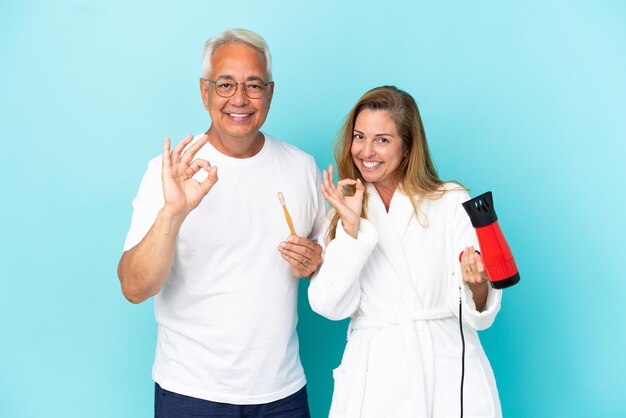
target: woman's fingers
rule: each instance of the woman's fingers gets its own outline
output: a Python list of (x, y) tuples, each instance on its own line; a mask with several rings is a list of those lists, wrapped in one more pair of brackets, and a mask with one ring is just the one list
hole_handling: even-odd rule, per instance
[(332, 183), (331, 179), (330, 181), (330, 176), (328, 172), (329, 171), (324, 170), (323, 173), (323, 184), (326, 188), (330, 188)]
[(471, 283), (481, 283), (487, 280), (487, 276), (484, 265), (480, 256), (472, 246), (465, 249), (461, 258), (461, 267), (464, 281)]
[(335, 188), (337, 192), (343, 194), (345, 186), (351, 185), (355, 185), (356, 183), (356, 181), (352, 179), (343, 179), (338, 182)]
[(356, 190), (354, 196), (357, 199), (362, 202), (363, 201), (364, 189), (365, 189), (360, 179), (357, 179), (355, 184)]

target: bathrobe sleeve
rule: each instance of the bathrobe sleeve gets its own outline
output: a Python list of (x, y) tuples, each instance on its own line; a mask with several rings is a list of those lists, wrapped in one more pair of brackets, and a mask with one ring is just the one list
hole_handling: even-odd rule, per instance
[(449, 210), (452, 215), (452, 246), (453, 250), (451, 263), (452, 263), (448, 302), (454, 313), (458, 316), (459, 292), (462, 301), (463, 317), (464, 322), (477, 330), (482, 330), (491, 326), (501, 306), (502, 290), (494, 289), (489, 285), (486, 303), (483, 311), (477, 311), (469, 285), (463, 281), (459, 256), (466, 247), (473, 246), (479, 251), (477, 236), (469, 218), (461, 204), (471, 198), (465, 190), (455, 190), (449, 192), (453, 206)]
[(337, 225), (336, 236), (324, 249), (323, 263), (311, 280), (308, 290), (309, 302), (313, 310), (319, 314), (331, 320), (340, 320), (352, 316), (359, 306), (361, 297), (361, 288), (359, 278), (363, 268), (378, 241), (378, 234), (372, 223), (365, 219), (361, 219), (356, 240), (346, 233), (340, 220)]

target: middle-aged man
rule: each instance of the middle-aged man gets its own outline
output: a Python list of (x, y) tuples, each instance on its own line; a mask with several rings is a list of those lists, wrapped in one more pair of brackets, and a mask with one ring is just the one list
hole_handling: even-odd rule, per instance
[[(309, 417), (305, 375), (299, 357), (297, 332), (297, 278), (311, 276), (321, 262), (321, 248), (316, 242), (325, 217), (325, 204), (319, 190), (321, 176), (311, 156), (260, 131), (269, 110), (274, 88), (269, 49), (257, 33), (233, 28), (206, 42), (200, 86), (203, 102), (211, 117), (211, 126), (204, 135), (186, 138), (171, 151), (169, 138), (165, 142), (162, 156), (150, 161), (133, 204), (134, 212), (118, 269), (123, 294), (135, 304), (155, 295), (155, 314), (158, 325), (157, 347), (152, 374), (155, 381), (155, 417)], [(284, 195), (297, 235), (291, 235), (278, 196), (279, 191)]]

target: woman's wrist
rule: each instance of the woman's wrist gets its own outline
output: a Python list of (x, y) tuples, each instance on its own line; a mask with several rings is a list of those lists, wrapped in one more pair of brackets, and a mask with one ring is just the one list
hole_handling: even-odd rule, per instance
[(342, 225), (345, 232), (353, 238), (356, 239), (358, 235), (359, 226), (360, 222), (360, 217), (355, 220), (347, 221), (343, 219), (342, 220)]

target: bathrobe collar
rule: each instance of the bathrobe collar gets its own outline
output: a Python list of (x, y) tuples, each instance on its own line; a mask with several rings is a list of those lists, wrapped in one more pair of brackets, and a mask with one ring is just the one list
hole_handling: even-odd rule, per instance
[[(432, 411), (432, 386), (434, 377), (432, 341), (428, 332), (421, 342), (417, 339), (414, 326), (414, 312), (424, 311), (423, 299), (412, 280), (407, 260), (408, 255), (403, 242), (411, 220), (414, 215), (414, 209), (409, 198), (397, 189), (392, 197), (388, 214), (381, 198), (373, 184), (368, 184), (368, 216), (371, 222), (376, 225), (379, 237), (378, 246), (387, 261), (395, 274), (396, 279), (389, 283), (395, 290), (396, 296), (395, 300), (402, 301), (392, 306), (397, 316), (408, 361), (408, 366), (412, 373), (410, 388), (412, 395), (417, 401), (410, 416), (423, 417), (430, 416)], [(420, 353), (419, 357), (409, 353)]]
[[(409, 307), (423, 308), (420, 296), (411, 279), (409, 268), (407, 262), (403, 239), (407, 231), (409, 223), (414, 214), (414, 210), (409, 198), (397, 189), (393, 194), (388, 214), (380, 196), (374, 185), (370, 183), (367, 187), (368, 195), (368, 216), (375, 225), (381, 225), (378, 229), (379, 239), (378, 246), (397, 276), (399, 289), (405, 289), (401, 293), (406, 304), (406, 315), (410, 312)], [(406, 289), (412, 289), (414, 295), (407, 295)], [(420, 300), (414, 300), (416, 296)]]

